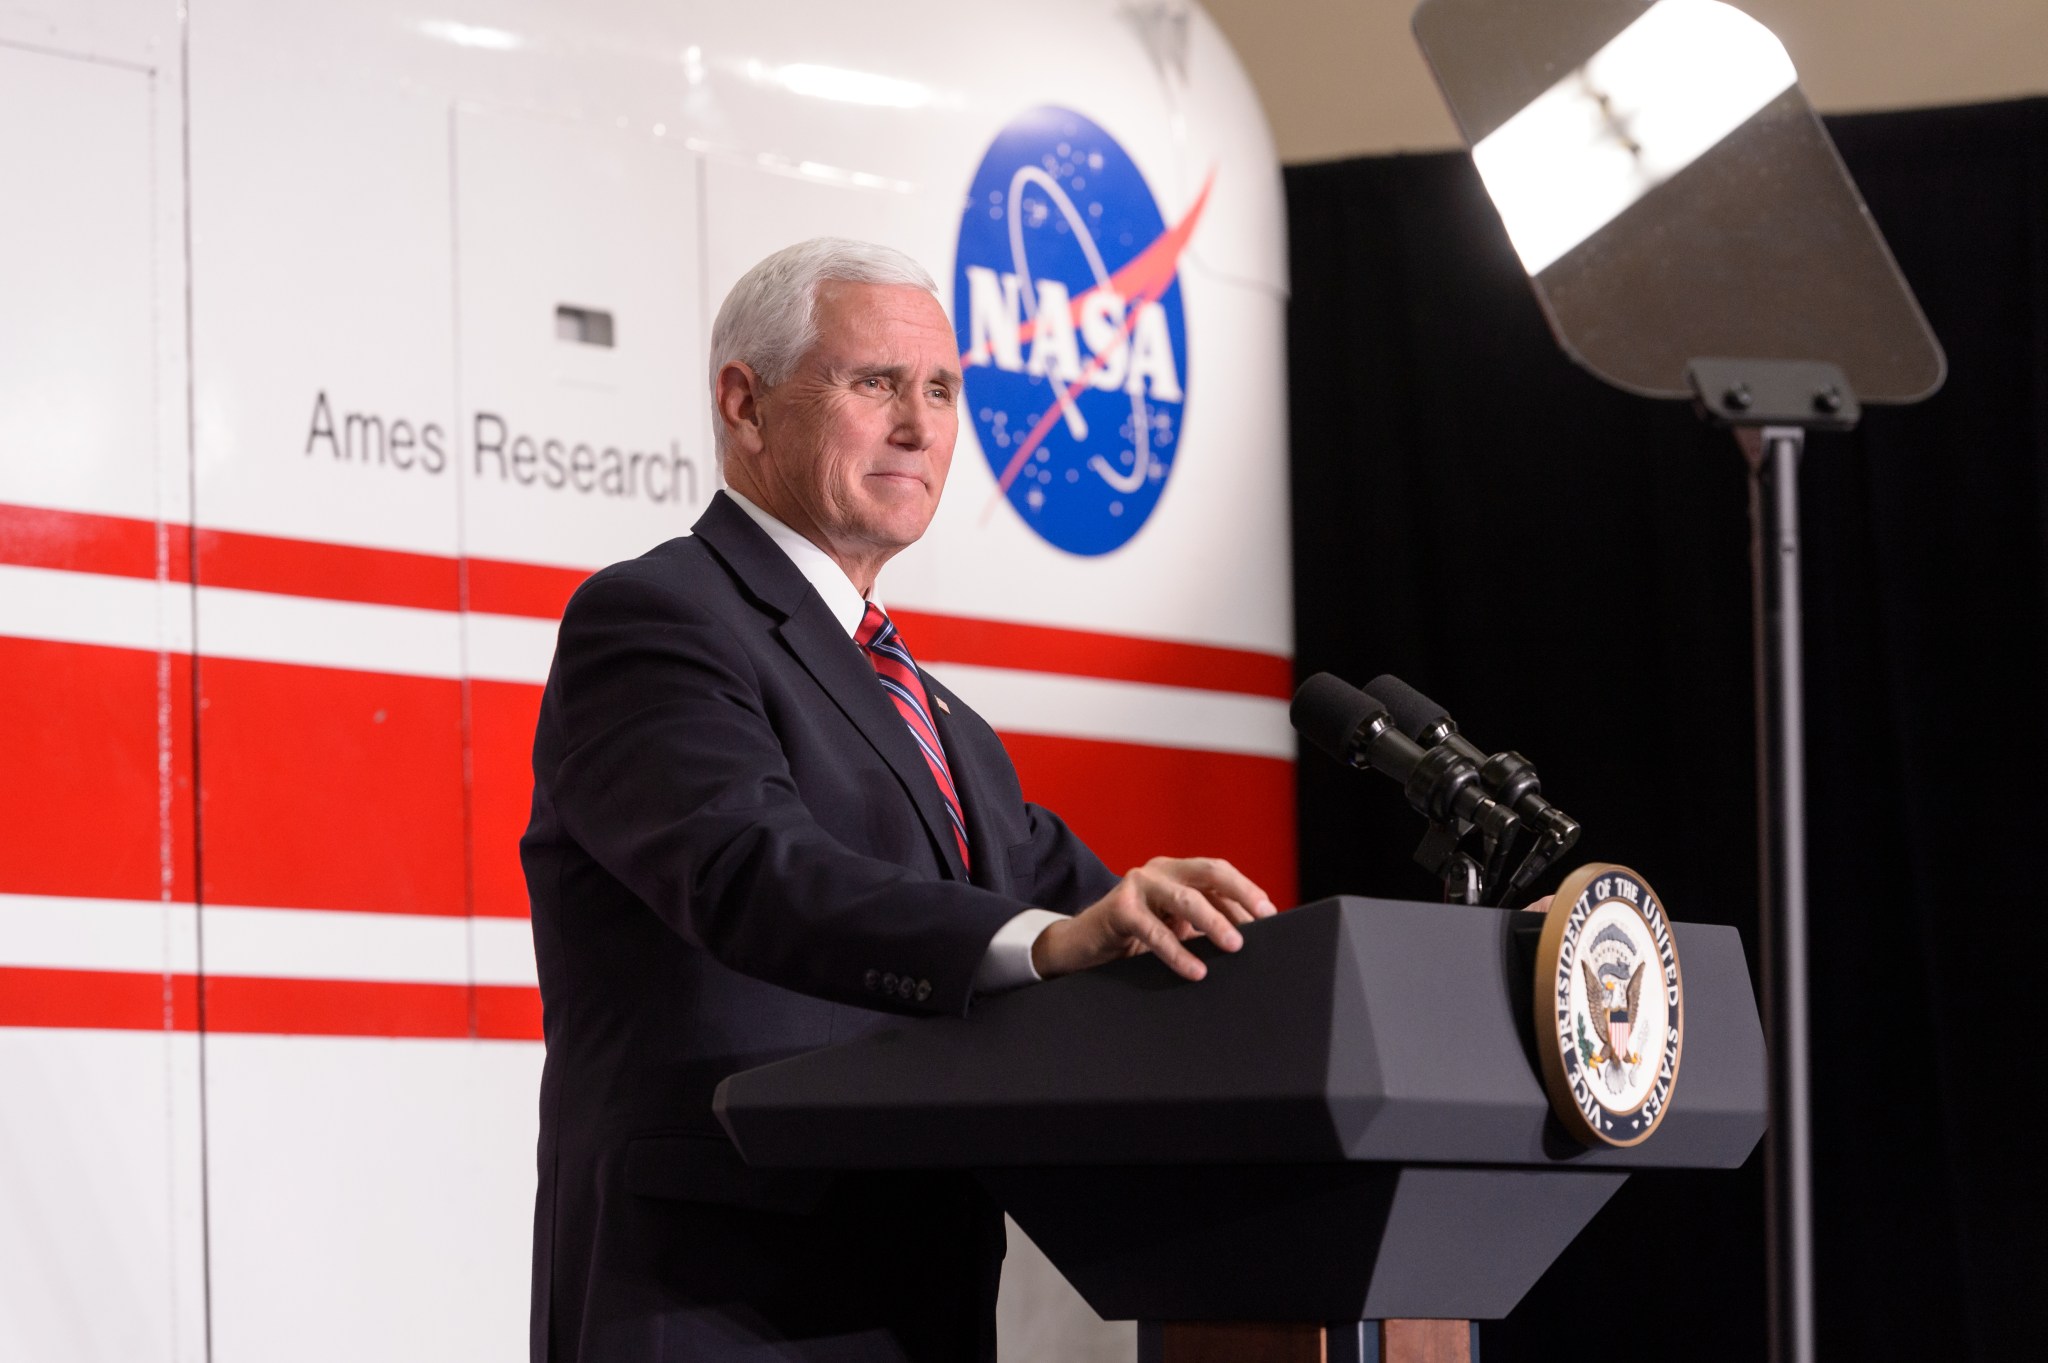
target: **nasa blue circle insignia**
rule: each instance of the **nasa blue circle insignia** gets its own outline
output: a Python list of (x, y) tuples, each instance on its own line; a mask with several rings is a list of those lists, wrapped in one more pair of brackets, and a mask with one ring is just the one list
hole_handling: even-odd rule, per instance
[(1188, 377), (1187, 335), (1178, 262), (1203, 200), (1170, 227), (1135, 163), (1113, 137), (1081, 113), (1043, 106), (1016, 118), (992, 141), (963, 205), (954, 279), (955, 326), (964, 366), (964, 404), (1001, 493), (1027, 525), (1057, 548), (1085, 557), (1106, 554), (1128, 543), (1155, 510), (1181, 449)]

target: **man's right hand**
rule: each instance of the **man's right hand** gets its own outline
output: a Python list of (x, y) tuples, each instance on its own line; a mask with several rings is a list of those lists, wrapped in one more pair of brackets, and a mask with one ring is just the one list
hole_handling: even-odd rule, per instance
[(1278, 912), (1267, 894), (1223, 859), (1158, 857), (1126, 874), (1109, 894), (1075, 916), (1047, 926), (1031, 946), (1031, 963), (1041, 978), (1048, 979), (1149, 951), (1188, 980), (1202, 980), (1208, 968), (1181, 943), (1202, 934), (1227, 951), (1237, 951), (1243, 943), (1236, 926)]

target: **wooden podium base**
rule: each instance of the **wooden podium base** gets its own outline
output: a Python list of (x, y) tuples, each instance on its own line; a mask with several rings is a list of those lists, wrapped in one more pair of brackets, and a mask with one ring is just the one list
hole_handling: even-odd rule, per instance
[(1315, 1325), (1244, 1323), (1168, 1322), (1160, 1324), (1158, 1363), (1326, 1363), (1325, 1328)]
[(1141, 1327), (1140, 1363), (1476, 1363), (1471, 1323), (1463, 1320), (1410, 1319), (1367, 1322), (1361, 1331), (1364, 1350), (1332, 1337), (1320, 1324), (1167, 1322), (1156, 1326), (1156, 1352)]
[(1472, 1329), (1468, 1321), (1452, 1320), (1397, 1319), (1379, 1322), (1381, 1363), (1476, 1363)]

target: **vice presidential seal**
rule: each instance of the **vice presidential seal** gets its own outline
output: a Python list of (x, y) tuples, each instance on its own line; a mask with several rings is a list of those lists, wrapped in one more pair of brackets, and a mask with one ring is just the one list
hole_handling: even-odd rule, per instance
[(1684, 1042), (1682, 977), (1668, 918), (1649, 885), (1631, 869), (1595, 863), (1570, 874), (1559, 888), (1541, 934), (1537, 955), (1535, 997), (1537, 1047), (1552, 1106), (1565, 1126), (1583, 1143), (1634, 1146), (1651, 1135), (1669, 1108)]

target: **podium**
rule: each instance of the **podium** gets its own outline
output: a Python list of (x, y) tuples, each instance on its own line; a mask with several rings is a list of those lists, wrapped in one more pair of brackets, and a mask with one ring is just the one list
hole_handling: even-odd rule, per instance
[(779, 1169), (971, 1169), (1100, 1316), (1143, 1322), (1140, 1351), (1162, 1362), (1359, 1357), (1330, 1323), (1387, 1322), (1368, 1358), (1465, 1358), (1468, 1321), (1504, 1317), (1636, 1168), (1737, 1168), (1763, 1135), (1767, 1100), (1764, 1040), (1738, 935), (1731, 927), (1674, 925), (1686, 990), (1683, 1050), (1672, 1104), (1652, 1138), (1630, 1148), (1580, 1146), (1552, 1116), (1533, 1047), (1531, 984), (1538, 914), (1346, 897), (1323, 900), (1247, 926), (1238, 954), (1198, 944), (1210, 974), (1188, 983), (1147, 955), (976, 1002), (970, 1018), (928, 1020), (730, 1076), (716, 1094), (717, 1115), (748, 1164)]

